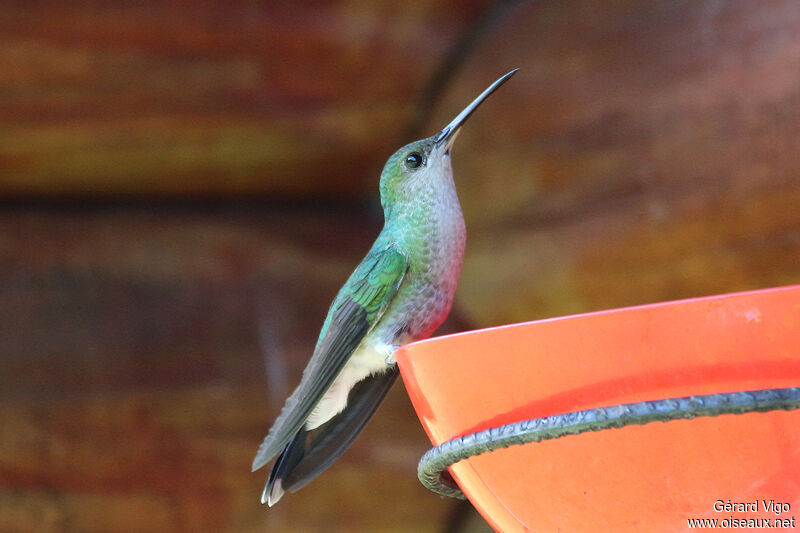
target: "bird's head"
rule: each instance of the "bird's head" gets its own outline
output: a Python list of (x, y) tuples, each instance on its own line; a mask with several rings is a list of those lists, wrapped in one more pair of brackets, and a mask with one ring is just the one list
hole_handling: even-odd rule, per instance
[(463, 124), (482, 102), (518, 70), (514, 69), (497, 80), (466, 107), (444, 128), (434, 136), (413, 142), (401, 148), (390, 157), (385, 165), (381, 175), (380, 184), (381, 201), (385, 213), (388, 217), (395, 205), (406, 205), (423, 193), (452, 183), (452, 168), (450, 160), (452, 146)]

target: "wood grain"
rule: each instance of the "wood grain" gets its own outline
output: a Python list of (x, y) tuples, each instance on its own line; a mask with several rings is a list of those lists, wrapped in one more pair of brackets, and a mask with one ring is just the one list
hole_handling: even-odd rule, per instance
[(148, 0), (128, 3), (83, 2), (78, 6), (52, 1), (2, 3), (0, 13), (0, 197), (78, 195), (211, 195), (276, 194), (289, 197), (352, 196), (371, 192), (373, 175), (381, 169), (372, 157), (387, 158), (410, 115), (415, 93), (425, 82), (449, 44), (480, 12), (487, 1), (415, 3), (414, 9), (387, 2), (364, 3), (357, 6), (305, 2), (289, 7), (276, 2)]
[[(440, 531), (453, 509), (418, 486), (413, 468), (428, 444), (401, 388), (397, 388), (350, 452), (316, 482), (267, 511), (257, 503), (265, 473), (250, 474), (250, 460), (284, 398), (299, 378), (330, 300), (378, 232), (377, 179), (381, 167), (425, 102), (435, 104), (421, 135), (434, 133), (497, 76), (517, 66), (521, 71), (473, 115), (454, 147), (453, 162), (468, 229), (467, 254), (449, 331), (663, 300), (796, 283), (800, 280), (800, 19), (800, 4), (789, 0), (577, 0), (546, 2), (303, 3), (154, 1), (126, 3), (9, 0), (0, 5), (0, 440), (0, 531), (48, 531)], [(495, 16), (463, 50), (455, 44), (487, 12)], [(440, 99), (424, 100), (423, 88), (441, 74)]]

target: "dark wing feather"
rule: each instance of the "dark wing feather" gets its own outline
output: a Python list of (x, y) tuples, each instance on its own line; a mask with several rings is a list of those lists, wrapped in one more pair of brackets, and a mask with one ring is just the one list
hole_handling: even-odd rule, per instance
[(259, 448), (252, 467), (254, 471), (266, 464), (286, 446), (303, 426), (308, 417), (340, 372), (352, 353), (390, 304), (404, 277), (408, 267), (407, 257), (392, 244), (384, 248), (372, 249), (342, 289), (332, 305), (313, 355), (303, 374), (300, 384), (287, 401), (269, 433)]
[(396, 365), (383, 373), (368, 377), (355, 386), (349, 397), (347, 407), (317, 432), (302, 457), (284, 479), (284, 489), (294, 492), (300, 489), (333, 464), (351, 444), (364, 428), (395, 381), (399, 373)]
[(307, 430), (301, 429), (283, 450), (276, 461), (271, 470), (266, 484), (261, 497), (261, 504), (267, 503), (271, 507), (281, 499), (284, 493), (283, 484), (283, 479), (288, 476), (302, 459), (304, 455), (306, 443)]

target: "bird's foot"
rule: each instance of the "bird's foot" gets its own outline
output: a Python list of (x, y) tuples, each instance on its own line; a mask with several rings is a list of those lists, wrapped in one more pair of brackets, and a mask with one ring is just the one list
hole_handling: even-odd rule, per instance
[(376, 350), (381, 354), (385, 356), (385, 364), (390, 365), (396, 365), (395, 352), (401, 345), (385, 344), (377, 346)]

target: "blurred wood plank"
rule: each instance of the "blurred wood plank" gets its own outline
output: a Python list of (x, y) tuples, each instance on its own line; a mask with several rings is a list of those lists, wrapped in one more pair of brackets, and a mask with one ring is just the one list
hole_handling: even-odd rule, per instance
[[(234, 381), (256, 378), (249, 367), (253, 353), (259, 353), (259, 323), (286, 329), (271, 332), (287, 344), (285, 357), (301, 366), (313, 345), (331, 298), (369, 245), (376, 224), (355, 213), (318, 214), (313, 212), (258, 214), (151, 212), (147, 207), (89, 211), (21, 209), (0, 214), (0, 267), (3, 273), (0, 294), (3, 309), (10, 311), (0, 331), (5, 362), (24, 371), (37, 362), (41, 372), (28, 372), (30, 379), (20, 380), (16, 372), (2, 374), (0, 386), (6, 393), (38, 394), (42, 391), (73, 393), (88, 389), (187, 384), (219, 379)], [(99, 363), (113, 356), (113, 366)], [(285, 324), (271, 315), (286, 316)]]
[[(448, 46), (488, 2), (356, 6), (304, 4), (289, 11), (267, 2), (153, 2), (113, 6), (91, 1), (73, 9), (49, 0), (31, 3), (13, 0), (0, 7), (0, 194), (7, 201), (0, 213), (0, 346), (0, 531), (436, 531), (449, 506), (417, 486), (413, 468), (427, 443), (402, 391), (396, 389), (351, 453), (315, 483), (268, 512), (256, 504), (265, 473), (249, 474), (251, 456), (309, 355), (327, 306), (378, 230), (378, 222), (341, 198), (375, 198), (378, 171), (410, 117), (415, 98)], [(518, 66), (521, 71), (471, 118), (454, 149), (454, 168), (468, 226), (467, 255), (454, 309), (466, 329), (610, 307), (793, 283), (800, 281), (800, 49), (800, 4), (790, 1), (573, 0), (561, 2), (507, 2), (508, 12), (483, 34), (424, 128), (432, 133), (501, 73)], [(305, 202), (216, 209), (164, 204), (13, 206), (13, 198), (131, 195), (139, 198), (248, 195), (303, 198)]]
[(149, 0), (135, 3), (82, 2), (76, 5), (47, 0), (35, 2), (8, 1), (0, 6), (0, 134), (0, 197), (39, 195), (149, 195), (276, 194), (292, 196), (355, 196), (371, 193), (374, 178), (410, 118), (415, 97), (452, 41), (482, 10), (488, 1), (416, 3), (413, 9), (387, 2), (363, 3), (352, 6), (320, 3), (285, 4), (244, 0), (198, 2)]
[(297, 382), (332, 296), (368, 247), (376, 223), (349, 211), (295, 212), (284, 209), (241, 210), (234, 207), (193, 212), (131, 208), (93, 211), (18, 209), (0, 214), (0, 308), (5, 311), (0, 328), (4, 372), (0, 373), (0, 530), (5, 532), (44, 531), (78, 532), (257, 531), (318, 531), (322, 523), (327, 531), (436, 531), (451, 505), (427, 493), (416, 480), (416, 462), (429, 445), (401, 385), (394, 390), (369, 428), (337, 465), (298, 495), (291, 495), (270, 511), (257, 502), (268, 472), (249, 473), (253, 455), (291, 387)]
[(0, 418), (4, 423), (0, 435), (0, 526), (4, 532), (98, 532), (237, 531), (318, 531), (321, 523), (330, 531), (436, 531), (448, 507), (420, 487), (415, 474), (416, 460), (428, 445), (402, 389), (397, 389), (381, 410), (381, 418), (332, 469), (298, 495), (290, 495), (277, 507), (268, 510), (258, 502), (267, 472), (248, 473), (254, 450), (263, 434), (268, 413), (262, 387), (205, 386), (191, 388), (175, 387), (158, 392), (126, 390), (69, 397), (50, 402), (16, 403), (0, 402)]
[(749, 2), (587, 1), (521, 4), (486, 37), (461, 74), (432, 122), (441, 123), (470, 96), (476, 78), (491, 79), (501, 65), (522, 67), (519, 73), (470, 120), (454, 151), (454, 167), (468, 227), (467, 253), (457, 305), (471, 323), (484, 326), (618, 306), (793, 283), (800, 281), (800, 44), (792, 36), (800, 34), (800, 4), (790, 1)]

